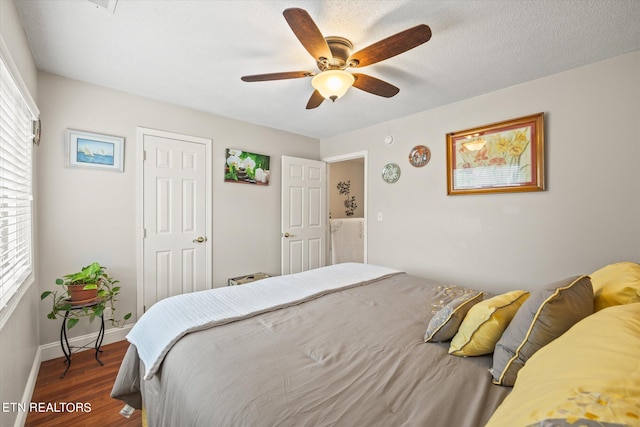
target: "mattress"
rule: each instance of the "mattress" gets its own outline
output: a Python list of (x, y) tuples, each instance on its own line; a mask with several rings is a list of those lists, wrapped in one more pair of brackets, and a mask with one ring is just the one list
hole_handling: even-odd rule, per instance
[(448, 355), (448, 343), (424, 343), (426, 325), (436, 310), (454, 298), (457, 291), (465, 291), (455, 285), (440, 283), (399, 272), (373, 280), (335, 289), (317, 296), (184, 335), (170, 349), (152, 378), (144, 380), (144, 364), (138, 356), (135, 345), (131, 345), (123, 362), (111, 395), (137, 408), (145, 407), (150, 426), (243, 426), (361, 426), (483, 426), (511, 389), (495, 385), (488, 370), (492, 361), (491, 356), (466, 358)]

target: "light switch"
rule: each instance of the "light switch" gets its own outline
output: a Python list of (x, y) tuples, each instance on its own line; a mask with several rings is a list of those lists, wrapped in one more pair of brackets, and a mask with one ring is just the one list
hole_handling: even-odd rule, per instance
[(377, 221), (381, 222), (383, 219), (383, 214), (380, 210), (378, 213), (377, 211)]

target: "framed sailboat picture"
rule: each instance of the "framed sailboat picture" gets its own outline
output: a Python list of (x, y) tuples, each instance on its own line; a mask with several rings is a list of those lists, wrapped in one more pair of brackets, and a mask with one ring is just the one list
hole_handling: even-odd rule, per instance
[(120, 137), (94, 133), (71, 129), (67, 129), (66, 134), (66, 154), (65, 161), (67, 167), (83, 167), (114, 171), (123, 172), (124, 146), (124, 138)]

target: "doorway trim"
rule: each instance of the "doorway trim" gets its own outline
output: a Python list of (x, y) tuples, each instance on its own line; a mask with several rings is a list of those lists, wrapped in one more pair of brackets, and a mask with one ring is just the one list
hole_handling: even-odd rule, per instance
[(213, 198), (212, 191), (212, 143), (211, 139), (142, 127), (136, 127), (136, 205), (137, 209), (136, 216), (136, 284), (137, 288), (136, 303), (137, 319), (144, 314), (144, 242), (145, 235), (144, 226), (144, 163), (145, 159), (144, 146), (144, 139), (145, 135), (204, 144), (206, 162), (205, 175), (206, 187), (205, 196), (206, 234), (209, 238), (206, 243), (208, 256), (206, 262), (206, 282), (210, 287), (212, 282), (212, 211), (212, 202)]
[[(355, 152), (335, 156), (325, 157), (320, 159), (328, 164), (363, 158), (364, 162), (363, 175), (364, 183), (364, 227), (365, 231), (364, 236), (364, 254), (363, 258), (365, 264), (368, 263), (368, 150)], [(327, 168), (327, 188), (330, 180), (330, 168)], [(327, 233), (330, 233), (330, 226), (327, 224)], [(327, 198), (329, 193), (328, 187), (326, 190)], [(329, 204), (327, 200), (327, 212), (329, 208)], [(327, 235), (326, 239), (330, 239), (331, 235)], [(329, 255), (327, 249), (327, 258)], [(327, 213), (327, 221), (329, 221)]]

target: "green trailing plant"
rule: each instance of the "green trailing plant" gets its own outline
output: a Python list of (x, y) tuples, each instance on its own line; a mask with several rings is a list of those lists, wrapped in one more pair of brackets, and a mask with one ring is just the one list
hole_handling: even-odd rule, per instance
[[(81, 317), (89, 317), (90, 322), (103, 315), (105, 308), (111, 308), (111, 324), (120, 328), (131, 317), (131, 313), (125, 314), (122, 319), (118, 320), (115, 315), (116, 309), (115, 305), (116, 297), (120, 291), (119, 281), (108, 275), (105, 271), (106, 267), (95, 262), (78, 272), (65, 275), (61, 278), (56, 279), (56, 284), (62, 289), (54, 291), (46, 291), (41, 294), (41, 300), (52, 298), (52, 310), (47, 314), (47, 318), (52, 319), (63, 317), (69, 311), (67, 325), (69, 329), (77, 324)], [(74, 307), (70, 299), (71, 295), (69, 285), (83, 285), (83, 290), (97, 289), (97, 296), (95, 302), (88, 306), (71, 309)]]

